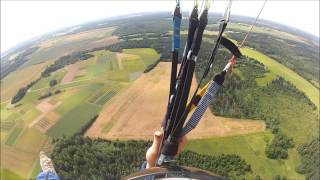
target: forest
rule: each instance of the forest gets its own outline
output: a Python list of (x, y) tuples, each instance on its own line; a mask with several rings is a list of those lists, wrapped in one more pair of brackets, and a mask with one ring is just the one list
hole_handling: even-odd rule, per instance
[(277, 132), (272, 140), (272, 142), (266, 145), (266, 154), (268, 158), (275, 159), (286, 159), (288, 156), (288, 149), (294, 147), (294, 143), (292, 138), (290, 138), (285, 134), (281, 132)]
[[(93, 123), (99, 116), (95, 115), (77, 132), (72, 136), (68, 138), (64, 137), (60, 138), (53, 138), (52, 141), (55, 145), (51, 156), (54, 162), (56, 170), (59, 175), (62, 179), (119, 179), (122, 177), (138, 171), (145, 159), (145, 155), (147, 148), (151, 146), (151, 141), (135, 141), (137, 140), (123, 141), (116, 140), (114, 141), (100, 138), (94, 139), (83, 136)], [(250, 165), (243, 160), (239, 155), (226, 155), (222, 154), (217, 156), (203, 155), (190, 151), (183, 151), (177, 160), (177, 165), (196, 167), (213, 172), (222, 176), (231, 178), (242, 177), (247, 173), (251, 171)]]
[(26, 86), (19, 89), (15, 96), (13, 96), (11, 100), (11, 104), (14, 104), (20, 101), (26, 94), (29, 89), (41, 79), (39, 78), (31, 82)]
[(320, 157), (319, 150), (318, 150), (320, 146), (320, 140), (319, 138), (315, 138), (310, 141), (303, 144), (298, 147), (298, 151), (302, 158), (301, 161), (302, 161), (300, 165), (297, 167), (297, 171), (302, 174), (304, 174), (306, 175), (306, 179), (310, 180), (314, 180), (319, 179), (320, 175)]
[(83, 51), (85, 52), (80, 52), (69, 54), (71, 55), (66, 55), (61, 57), (52, 64), (45, 69), (42, 73), (41, 76), (43, 77), (47, 77), (51, 75), (49, 74), (60, 69), (68, 65), (76, 63), (77, 61), (81, 61), (86, 60), (94, 56), (92, 55), (87, 53), (87, 51)]
[[(69, 138), (63, 138), (55, 140), (56, 145), (51, 156), (55, 164), (56, 171), (62, 179), (119, 179), (122, 177), (138, 171), (141, 165), (145, 160), (145, 154), (147, 149), (151, 144), (151, 142), (143, 141), (114, 141), (103, 139), (91, 139), (77, 135)], [(185, 151), (180, 154), (176, 164), (181, 165), (195, 167), (210, 171), (225, 177), (231, 178), (244, 177), (245, 173), (250, 172), (251, 168), (243, 159), (237, 155), (219, 155), (217, 156), (203, 155), (190, 151)]]

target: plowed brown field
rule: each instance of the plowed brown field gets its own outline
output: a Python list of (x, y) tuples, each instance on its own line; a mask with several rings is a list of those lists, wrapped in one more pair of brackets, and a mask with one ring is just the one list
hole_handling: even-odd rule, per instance
[[(157, 67), (148, 73), (142, 75), (124, 91), (120, 93), (104, 106), (98, 118), (92, 126), (87, 132), (86, 135), (92, 137), (101, 137), (111, 139), (151, 139), (154, 131), (161, 129), (160, 125), (166, 109), (170, 74), (170, 63), (160, 62)], [(260, 132), (265, 130), (265, 125), (263, 121), (255, 120), (233, 119), (215, 116), (207, 109), (203, 118), (196, 129), (188, 135), (190, 139), (200, 138), (217, 137)], [(196, 85), (195, 77), (193, 80), (192, 87), (194, 89)]]

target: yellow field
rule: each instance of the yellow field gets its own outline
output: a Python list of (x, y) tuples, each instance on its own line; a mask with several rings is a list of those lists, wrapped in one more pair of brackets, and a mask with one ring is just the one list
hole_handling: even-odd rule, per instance
[(70, 53), (85, 50), (90, 50), (107, 46), (119, 42), (119, 36), (112, 36), (112, 34), (117, 27), (110, 27), (108, 28), (103, 28), (95, 29), (77, 33), (62, 35), (55, 36), (39, 44), (39, 48), (37, 51), (30, 55), (30, 60), (21, 66), (25, 67), (42, 62), (54, 61), (55, 60), (62, 56), (70, 54)]
[(39, 151), (46, 142), (47, 140), (46, 136), (39, 131), (35, 129), (31, 128), (25, 128), (21, 134), (19, 138), (17, 138), (17, 140), (14, 146), (15, 148), (20, 150), (26, 152), (37, 154), (39, 153)]
[(40, 43), (40, 47), (38, 51), (42, 50), (47, 49), (54, 46), (59, 46), (68, 42), (70, 43), (82, 40), (81, 41), (94, 38), (102, 38), (106, 35), (111, 34), (115, 29), (115, 27), (110, 27), (112, 28), (104, 28), (98, 29), (82, 32), (75, 34), (65, 35), (57, 37), (55, 37), (46, 41), (41, 44)]
[(33, 80), (37, 79), (40, 75), (41, 71), (45, 68), (46, 64), (47, 63), (42, 63), (40, 64), (32, 65), (22, 69), (16, 71), (10, 74), (1, 81), (1, 102), (7, 101), (8, 100), (13, 96), (15, 95), (18, 90), (22, 87), (23, 87), (29, 83)]
[(271, 72), (283, 78), (288, 81), (289, 81), (301, 91), (305, 93), (309, 98), (318, 108), (319, 110), (319, 90), (315, 87), (309, 82), (299, 75), (290, 69), (273, 59), (272, 58), (252, 49), (247, 47), (241, 49), (241, 52), (245, 55), (251, 58), (253, 58), (264, 64)]
[[(1, 165), (5, 164), (5, 168), (9, 169), (15, 173), (27, 179), (27, 177), (30, 173), (32, 170), (33, 165), (38, 156), (38, 154), (22, 151), (15, 148), (3, 145), (1, 147)], [(33, 147), (37, 145), (33, 143)], [(3, 166), (0, 167), (3, 168)]]
[(5, 139), (6, 138), (8, 133), (6, 132), (1, 131), (0, 134), (0, 142), (2, 143)]
[[(92, 126), (87, 132), (86, 135), (92, 137), (101, 137), (113, 139), (151, 139), (154, 131), (160, 129), (160, 125), (166, 109), (170, 74), (170, 63), (161, 62), (151, 71), (146, 74), (144, 74), (129, 86), (126, 90), (115, 97), (108, 103), (104, 107), (98, 118)], [(253, 120), (239, 120), (213, 116), (209, 110), (207, 110), (199, 126), (190, 134), (190, 138), (200, 138), (217, 137), (251, 133), (260, 132), (265, 130), (265, 125), (263, 121)], [(192, 90), (196, 85), (195, 79), (194, 78)]]

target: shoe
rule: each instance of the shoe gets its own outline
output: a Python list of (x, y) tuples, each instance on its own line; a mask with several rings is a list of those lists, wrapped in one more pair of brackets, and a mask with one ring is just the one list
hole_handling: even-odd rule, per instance
[(43, 172), (51, 172), (55, 174), (56, 174), (52, 160), (46, 155), (44, 151), (40, 151), (40, 165), (41, 167)]

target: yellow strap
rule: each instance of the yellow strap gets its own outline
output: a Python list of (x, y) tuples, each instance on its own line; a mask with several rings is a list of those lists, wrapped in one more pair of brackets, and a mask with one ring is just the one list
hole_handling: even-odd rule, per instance
[[(201, 90), (197, 93), (197, 97), (198, 96), (204, 97), (203, 96), (207, 90), (210, 83), (210, 80), (205, 86), (201, 88)], [(189, 112), (193, 110), (196, 106), (197, 105), (193, 104), (192, 103), (191, 108)], [(190, 101), (188, 104), (189, 106)]]
[(210, 81), (202, 88), (201, 89), (197, 94), (198, 95), (200, 95), (202, 97), (204, 95), (208, 88)]

